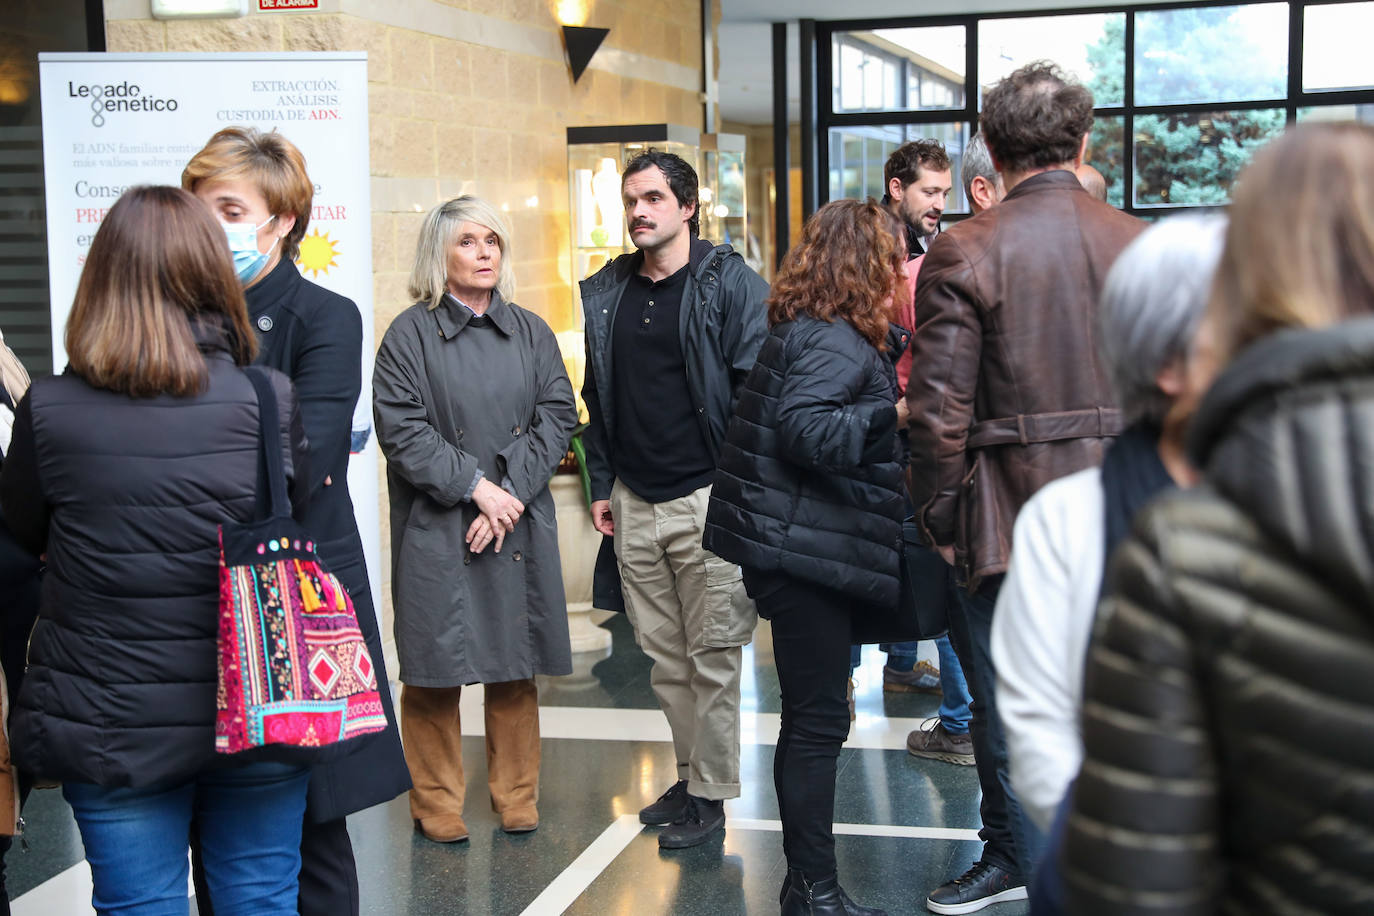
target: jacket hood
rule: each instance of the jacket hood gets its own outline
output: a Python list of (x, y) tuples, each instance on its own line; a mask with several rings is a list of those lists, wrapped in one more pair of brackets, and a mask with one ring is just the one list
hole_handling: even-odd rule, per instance
[(1208, 392), (1190, 428), (1187, 451), (1195, 465), (1203, 469), (1210, 485), (1249, 514), (1269, 536), (1283, 544), (1305, 563), (1359, 594), (1374, 594), (1374, 318), (1364, 318), (1317, 330), (1292, 330), (1275, 333), (1241, 352)]
[[(583, 280), (579, 284), (584, 293), (593, 292), (611, 285), (626, 281), (633, 273), (638, 271), (643, 262), (643, 251), (636, 250), (619, 256), (591, 276)], [(704, 263), (714, 255), (724, 258), (736, 253), (731, 245), (724, 243), (717, 245), (706, 239), (695, 237), (691, 241), (689, 256), (689, 266), (693, 274), (697, 274)]]
[(221, 313), (205, 312), (190, 317), (189, 322), (192, 337), (203, 356), (230, 356), (231, 350), (226, 318)]

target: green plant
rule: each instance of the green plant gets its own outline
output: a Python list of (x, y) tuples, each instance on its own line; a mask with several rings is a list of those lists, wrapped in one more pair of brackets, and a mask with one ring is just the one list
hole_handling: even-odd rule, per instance
[(585, 502), (589, 510), (592, 502), (590, 476), (586, 466), (586, 451), (582, 438), (582, 434), (589, 425), (584, 422), (575, 427), (570, 442), (570, 450), (576, 461), (577, 471), (579, 475)]
[(586, 466), (586, 451), (582, 436), (589, 424), (581, 421), (573, 430), (568, 451), (556, 470), (555, 474), (579, 474), (585, 504), (590, 512), (591, 498), (590, 476)]

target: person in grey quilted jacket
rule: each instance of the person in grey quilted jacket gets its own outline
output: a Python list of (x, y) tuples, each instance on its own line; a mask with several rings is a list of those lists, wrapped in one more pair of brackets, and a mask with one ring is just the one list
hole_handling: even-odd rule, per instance
[(1374, 900), (1374, 560), (1374, 226), (1374, 128), (1352, 124), (1300, 126), (1259, 153), (1238, 181), (1224, 253), (1190, 370), (1198, 391), (1211, 382), (1194, 415), (1187, 446), (1201, 485), (1161, 500), (1142, 513), (1111, 565), (1086, 673), (1083, 727), (1085, 759), (1077, 781), (1062, 857), (1069, 913), (1119, 916), (1229, 914), (1369, 914)]

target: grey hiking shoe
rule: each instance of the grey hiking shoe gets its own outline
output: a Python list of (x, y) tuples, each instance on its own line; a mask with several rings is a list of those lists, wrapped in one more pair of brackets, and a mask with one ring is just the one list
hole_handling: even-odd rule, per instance
[(885, 665), (883, 669), (883, 691), (892, 693), (913, 692), (941, 695), (942, 691), (939, 669), (926, 660), (919, 660), (912, 669), (902, 670)]
[(931, 759), (962, 766), (972, 766), (975, 762), (971, 737), (969, 734), (956, 735), (948, 733), (938, 719), (926, 720), (935, 723), (928, 728), (925, 723), (918, 729), (910, 732), (906, 741), (908, 752), (913, 756)]

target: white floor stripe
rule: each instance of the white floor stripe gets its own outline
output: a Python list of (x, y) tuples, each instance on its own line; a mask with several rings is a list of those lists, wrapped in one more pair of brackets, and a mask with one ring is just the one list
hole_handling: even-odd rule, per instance
[[(666, 718), (660, 710), (581, 707), (541, 706), (540, 711), (541, 737), (565, 739), (670, 742), (671, 735)], [(864, 749), (904, 750), (908, 733), (920, 727), (923, 720), (911, 718), (898, 718), (860, 713), (851, 727), (846, 747)], [(741, 742), (747, 745), (774, 745), (781, 725), (779, 714), (743, 711), (741, 715)], [(484, 736), (481, 690), (475, 687), (464, 690), (460, 703), (460, 715), (463, 735)]]
[[(542, 738), (593, 740), (671, 742), (671, 734), (664, 716), (660, 710), (546, 706), (539, 709)], [(521, 916), (551, 916), (562, 913), (642, 830), (636, 814), (618, 817), (524, 912)], [(54, 913), (89, 916), (95, 912), (90, 905), (92, 887), (89, 865), (83, 860), (12, 902), (14, 916), (50, 916)], [(846, 744), (850, 748), (904, 750), (907, 733), (921, 726), (921, 719), (884, 717), (859, 711)], [(976, 830), (853, 824), (834, 824), (835, 834), (961, 840), (977, 840)], [(780, 721), (778, 713), (741, 712), (741, 740), (744, 745), (771, 745), (776, 742)], [(484, 735), (481, 686), (464, 690), (461, 703), (463, 735)], [(780, 821), (729, 817), (730, 828), (781, 831)]]
[[(970, 829), (841, 823), (835, 823), (832, 830), (837, 835), (842, 835), (970, 841), (979, 841), (978, 831)], [(727, 829), (759, 830), (780, 832), (782, 828), (781, 822), (777, 820), (728, 817), (726, 823)]]
[(11, 902), (12, 916), (48, 916), (59, 913), (65, 916), (86, 916), (95, 912), (91, 905), (92, 882), (89, 864), (83, 860)]
[[(563, 913), (615, 860), (643, 829), (635, 813), (618, 817), (522, 912), (521, 916), (556, 916)], [(86, 916), (95, 912), (90, 905), (92, 886), (89, 865), (84, 860), (13, 901), (11, 905), (14, 916), (51, 916), (54, 912), (70, 916)], [(978, 831), (970, 829), (836, 823), (832, 830), (838, 835), (978, 841)], [(781, 821), (729, 816), (726, 829), (781, 832)]]
[[(618, 818), (522, 912), (521, 916), (557, 916), (568, 909), (643, 830), (636, 814), (626, 814)], [(968, 841), (978, 841), (978, 830), (966, 829), (837, 823), (833, 825), (834, 834), (840, 835)], [(727, 818), (727, 830), (751, 830), (781, 832), (782, 826), (779, 820), (732, 817)]]
[(636, 814), (626, 814), (618, 818), (522, 912), (521, 916), (557, 916), (565, 911), (621, 853), (643, 829)]

